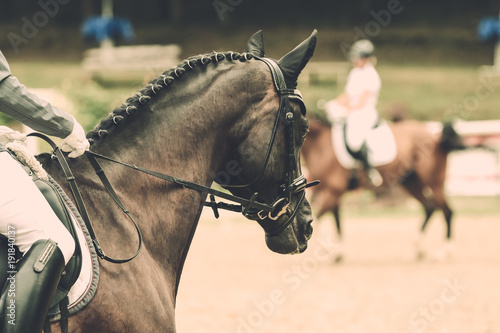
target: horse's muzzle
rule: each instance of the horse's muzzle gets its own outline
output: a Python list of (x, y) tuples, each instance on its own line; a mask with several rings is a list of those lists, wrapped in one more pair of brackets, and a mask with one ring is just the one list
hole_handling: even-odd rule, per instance
[(270, 250), (277, 253), (284, 254), (295, 254), (304, 252), (307, 248), (307, 241), (311, 238), (313, 230), (311, 223), (312, 221), (311, 208), (307, 200), (304, 200), (300, 207), (297, 207), (297, 212), (293, 218), (292, 222), (283, 230), (279, 233), (275, 234), (266, 234), (266, 244)]

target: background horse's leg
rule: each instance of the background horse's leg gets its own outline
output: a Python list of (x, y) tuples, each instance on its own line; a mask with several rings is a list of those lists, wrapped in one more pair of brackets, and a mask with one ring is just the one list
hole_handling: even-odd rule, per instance
[[(341, 245), (342, 231), (339, 210), (339, 201), (340, 197), (337, 192), (327, 188), (322, 188), (324, 189), (314, 191), (311, 200), (314, 208), (313, 210), (316, 214), (314, 219), (320, 227), (319, 233), (322, 241), (330, 244), (335, 242), (335, 249), (332, 253), (333, 260), (335, 263), (342, 261), (342, 254)], [(328, 212), (332, 213), (335, 221), (337, 241), (334, 241), (334, 235), (335, 231), (333, 231), (329, 219), (328, 219), (327, 223), (319, 223), (322, 217)]]
[(448, 204), (444, 193), (444, 184), (439, 184), (437, 185), (431, 186), (432, 191), (433, 191), (436, 202), (438, 206), (443, 212), (447, 227), (447, 232), (446, 237), (449, 242), (451, 239), (451, 221), (453, 213)]
[(338, 237), (338, 248), (337, 252), (334, 257), (334, 262), (338, 263), (342, 261), (343, 260), (342, 239), (342, 231), (340, 219), (339, 209), (339, 205), (337, 203), (332, 210), (332, 213), (334, 217), (336, 225)]
[(426, 227), (431, 217), (435, 210), (438, 205), (434, 199), (426, 196), (424, 190), (426, 186), (422, 182), (418, 176), (415, 172), (409, 172), (403, 179), (401, 183), (406, 190), (416, 199), (421, 203), (424, 208), (425, 212), (425, 217), (421, 227), (419, 236), (416, 245), (417, 258), (421, 260), (424, 256), (424, 252), (422, 247), (422, 243), (425, 232)]
[(428, 182), (429, 186), (432, 191), (437, 205), (442, 211), (444, 215), (447, 230), (446, 233), (446, 241), (443, 245), (442, 249), (437, 252), (436, 259), (441, 261), (449, 257), (451, 253), (452, 244), (451, 240), (452, 230), (451, 222), (453, 213), (449, 206), (446, 198), (444, 189), (445, 185), (447, 161), (447, 151), (442, 149), (436, 149), (434, 164), (432, 169), (429, 173), (431, 177)]
[(431, 186), (436, 202), (438, 206), (443, 212), (446, 224), (446, 241), (443, 245), (442, 249), (439, 250), (436, 255), (436, 259), (441, 261), (447, 259), (451, 255), (452, 247), (452, 237), (451, 239), (452, 231), (452, 225), (451, 225), (453, 213), (448, 204), (445, 196), (444, 189), (444, 179), (443, 182), (436, 183)]
[(343, 238), (342, 237), (342, 232), (340, 220), (339, 209), (339, 205), (336, 205), (333, 209), (332, 211), (336, 224), (337, 231), (339, 239)]

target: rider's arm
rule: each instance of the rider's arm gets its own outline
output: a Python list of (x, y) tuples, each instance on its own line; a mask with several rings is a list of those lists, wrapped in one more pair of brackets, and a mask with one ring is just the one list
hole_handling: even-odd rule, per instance
[(75, 120), (73, 116), (55, 107), (39, 98), (31, 92), (14, 77), (11, 75), (9, 65), (0, 50), (0, 111), (25, 124), (35, 130), (50, 135), (56, 136), (64, 139), (61, 144), (61, 149), (66, 152), (70, 152), (69, 157), (77, 157), (83, 154), (87, 150), (89, 150), (89, 143), (85, 136), (85, 132), (81, 125)]
[(0, 111), (25, 124), (35, 130), (46, 134), (64, 138), (71, 134), (75, 123), (74, 118), (70, 115), (46, 102), (42, 100), (28, 90), (25, 86), (20, 83), (16, 77), (12, 76), (6, 60), (0, 50)]

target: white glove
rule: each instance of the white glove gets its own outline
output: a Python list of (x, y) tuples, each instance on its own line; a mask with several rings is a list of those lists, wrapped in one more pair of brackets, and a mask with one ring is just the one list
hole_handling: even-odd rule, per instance
[(60, 146), (61, 150), (65, 152), (70, 152), (69, 157), (71, 158), (75, 158), (83, 154), (84, 152), (89, 150), (90, 145), (86, 137), (85, 132), (81, 125), (73, 118), (74, 122), (74, 126), (71, 134), (65, 138), (62, 142)]
[(25, 141), (26, 139), (26, 135), (10, 128), (5, 126), (0, 126), (0, 144), (5, 146), (7, 144), (14, 141)]

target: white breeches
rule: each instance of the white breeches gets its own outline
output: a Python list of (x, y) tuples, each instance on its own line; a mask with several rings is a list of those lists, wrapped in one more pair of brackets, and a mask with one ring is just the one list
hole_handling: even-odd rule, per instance
[(6, 152), (0, 152), (0, 184), (1, 188), (0, 193), (0, 233), (14, 239), (16, 244), (22, 253), (26, 253), (34, 242), (43, 239), (50, 239), (55, 241), (63, 254), (66, 263), (70, 260), (75, 248), (75, 244), (71, 235), (63, 225), (54, 212), (45, 198), (31, 179), (20, 165)]
[(367, 108), (350, 112), (346, 120), (346, 135), (347, 143), (350, 149), (356, 152), (360, 150), (362, 145), (365, 141), (367, 136), (370, 131), (375, 125), (378, 119), (378, 113), (376, 109), (371, 108)]

